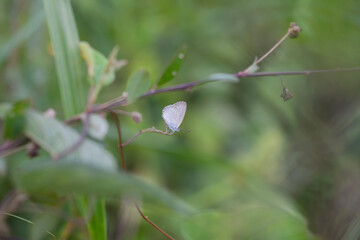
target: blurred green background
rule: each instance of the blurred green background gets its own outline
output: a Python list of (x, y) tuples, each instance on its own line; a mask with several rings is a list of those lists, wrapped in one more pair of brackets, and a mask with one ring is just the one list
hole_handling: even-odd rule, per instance
[[(124, 139), (128, 139), (139, 130), (153, 126), (162, 129), (161, 109), (165, 106), (184, 99), (189, 105), (182, 127), (192, 131), (182, 131), (171, 137), (149, 133), (141, 136), (125, 148), (126, 160), (131, 172), (166, 188), (199, 210), (198, 215), (184, 216), (151, 202), (142, 202), (147, 215), (177, 239), (272, 239), (276, 240), (313, 239), (343, 240), (360, 239), (360, 181), (359, 154), (360, 132), (359, 119), (360, 115), (359, 72), (343, 72), (306, 76), (282, 76), (285, 86), (294, 94), (294, 98), (284, 103), (280, 97), (282, 90), (280, 77), (270, 77), (241, 79), (239, 84), (220, 83), (208, 84), (192, 92), (170, 92), (143, 99), (123, 110), (142, 112), (143, 122), (136, 124), (126, 117), (121, 117)], [(360, 35), (360, 2), (351, 0), (312, 1), (308, 0), (282, 1), (241, 1), (237, 0), (215, 1), (166, 0), (150, 1), (115, 0), (101, 1), (75, 0), (72, 4), (80, 39), (107, 55), (115, 45), (120, 46), (119, 57), (129, 60), (129, 64), (117, 73), (115, 84), (104, 89), (98, 102), (103, 102), (122, 95), (129, 74), (140, 68), (148, 69), (153, 83), (159, 78), (177, 49), (184, 43), (188, 45), (188, 56), (176, 79), (168, 85), (200, 80), (215, 72), (234, 73), (244, 69), (274, 45), (286, 32), (290, 22), (295, 21), (303, 30), (298, 39), (288, 40), (260, 65), (260, 71), (287, 71), (359, 66), (360, 54), (358, 50)], [(62, 119), (60, 95), (48, 31), (45, 21), (42, 0), (2, 0), (0, 6), (0, 102), (9, 102), (30, 98), (33, 108), (43, 111), (53, 107)], [(118, 235), (118, 239), (163, 239), (162, 235), (141, 219), (133, 209), (123, 204), (108, 203), (109, 239), (114, 239), (119, 218), (129, 223)], [(34, 205), (44, 205), (70, 214), (71, 210), (61, 208), (61, 201), (49, 199), (44, 203), (29, 199), (14, 213), (34, 221), (45, 216), (55, 218), (50, 211), (32, 211)], [(48, 234), (40, 238), (33, 233), (36, 226), (51, 227), (40, 222), (33, 225), (7, 217), (7, 223), (14, 235), (26, 239), (48, 239)], [(105, 143), (118, 159), (116, 131), (112, 125)], [(10, 174), (1, 173), (1, 197), (13, 188)], [(56, 219), (51, 232), (59, 233), (64, 225), (65, 219)], [(74, 230), (69, 239), (87, 239), (81, 233), (81, 226)], [(5, 163), (9, 169), (16, 166), (16, 159)], [(26, 158), (24, 152), (16, 158)]]

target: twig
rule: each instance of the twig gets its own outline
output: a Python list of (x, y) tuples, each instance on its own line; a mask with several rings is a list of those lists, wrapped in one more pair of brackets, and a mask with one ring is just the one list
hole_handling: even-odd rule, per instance
[[(115, 124), (116, 124), (118, 136), (119, 144), (118, 143), (121, 159), (122, 163), (124, 172), (126, 172), (127, 171), (125, 163), (124, 151), (122, 146), (121, 135), (121, 130), (119, 121), (118, 117), (115, 113), (111, 112), (111, 114), (114, 119)], [(139, 213), (144, 219), (146, 221), (150, 224), (165, 236), (169, 239), (174, 240), (174, 238), (172, 237), (159, 227), (146, 216), (143, 213), (139, 207), (136, 201), (134, 203), (136, 208)]]
[(122, 168), (125, 173), (127, 171), (126, 166), (126, 164), (124, 154), (123, 147), (121, 143), (122, 143), (121, 131), (120, 124), (118, 117), (115, 113), (111, 112), (110, 112), (112, 117), (113, 117), (117, 130), (119, 144), (119, 148), (122, 164)]
[(315, 70), (295, 71), (275, 72), (262, 72), (250, 73), (246, 73), (243, 71), (237, 72), (239, 73), (234, 74), (235, 76), (240, 78), (253, 77), (257, 77), (276, 76), (297, 75), (308, 75), (321, 73), (340, 72), (345, 72), (360, 71), (360, 67), (355, 67), (353, 68), (341, 68), (329, 69)]
[(22, 139), (17, 139), (13, 141), (6, 141), (2, 144), (0, 146), (0, 156), (4, 157), (5, 156), (9, 153), (13, 152), (16, 149), (23, 146), (25, 144), (30, 140), (27, 138), (20, 138)]
[(122, 115), (128, 116), (132, 116), (132, 112), (128, 112), (123, 110), (116, 109), (118, 110), (112, 110), (111, 112)]
[(93, 112), (98, 112), (103, 111), (110, 110), (116, 107), (126, 105), (127, 103), (127, 97), (125, 96), (121, 96), (121, 97), (111, 100), (102, 104), (100, 104), (92, 106), (90, 111)]
[(279, 47), (281, 43), (285, 41), (288, 37), (289, 36), (289, 32), (287, 32), (272, 48), (259, 59), (254, 62), (257, 64), (259, 64), (261, 62), (272, 53), (275, 49)]
[(195, 86), (204, 83), (204, 80), (199, 80), (201, 81), (197, 81), (181, 84), (177, 85), (168, 87), (167, 88), (163, 88), (156, 90), (151, 90), (143, 94), (141, 97), (142, 98), (157, 94), (167, 92), (182, 90), (190, 90)]
[(85, 141), (88, 131), (89, 126), (90, 112), (88, 111), (85, 112), (85, 117), (83, 126), (82, 131), (80, 137), (75, 144), (74, 144), (68, 148), (61, 152), (53, 156), (53, 160), (58, 160), (64, 157), (78, 149), (83, 143)]
[[(247, 73), (243, 71), (239, 72), (233, 75), (238, 78), (259, 77), (282, 76), (299, 75), (308, 75), (325, 73), (338, 72), (347, 72), (360, 71), (360, 67), (354, 67), (352, 68), (340, 68), (330, 69), (314, 70), (296, 71), (274, 72), (265, 72)], [(142, 98), (166, 92), (185, 90), (189, 90), (198, 85), (204, 83), (204, 80), (200, 81), (196, 81), (188, 83), (173, 86), (156, 90), (151, 90), (147, 92), (141, 96)], [(92, 106), (89, 111), (91, 113), (99, 112), (103, 111), (107, 111), (120, 106), (127, 105), (126, 96), (122, 96), (102, 104)], [(7, 153), (21, 146), (30, 140), (26, 138), (22, 138), (24, 139), (19, 139), (12, 142), (6, 142), (0, 145), (0, 155), (3, 156)], [(64, 122), (68, 124), (81, 119), (81, 115), (78, 115)]]
[(301, 28), (294, 22), (291, 22), (287, 32), (274, 46), (259, 59), (258, 59), (251, 65), (243, 71), (241, 72), (246, 73), (248, 73), (253, 66), (253, 65), (257, 65), (261, 62), (266, 58), (276, 49), (288, 38), (297, 38), (300, 32), (301, 32)]
[(170, 135), (174, 134), (170, 132), (166, 132), (159, 130), (154, 127), (150, 128), (149, 128), (141, 130), (132, 137), (129, 140), (122, 144), (123, 147), (127, 145), (133, 141), (139, 136), (143, 133), (150, 132), (159, 133), (165, 135)]
[(87, 103), (82, 131), (80, 137), (75, 144), (74, 144), (67, 149), (53, 156), (53, 160), (57, 160), (62, 158), (73, 152), (79, 148), (83, 143), (86, 139), (87, 133), (88, 133), (91, 110), (91, 107), (96, 100), (96, 97), (97, 93), (93, 86), (91, 86), (89, 90), (88, 98)]
[[(348, 68), (341, 68), (318, 70), (293, 71), (279, 72), (262, 72), (248, 73), (247, 71), (249, 67), (244, 70), (234, 74), (234, 76), (238, 78), (257, 77), (282, 76), (291, 75), (307, 75), (323, 73), (337, 72), (341, 72), (360, 71), (360, 67)], [(117, 107), (127, 105), (127, 97), (125, 93), (123, 96), (122, 96), (99, 105), (88, 104), (89, 113), (93, 113), (112, 110)], [(152, 89), (142, 95), (141, 98), (166, 92), (179, 91), (186, 90), (184, 91), (192, 90), (192, 88), (198, 85), (203, 84), (207, 80), (201, 80), (177, 85), (169, 87), (158, 89)], [(279, 47), (282, 42), (288, 37), (292, 38), (297, 36), (297, 35), (301, 30), (295, 23), (291, 23), (287, 33), (266, 53), (259, 59), (254, 63), (258, 64), (271, 54), (275, 49)], [(29, 141), (27, 138), (23, 138), (10, 143), (6, 142), (0, 145), (0, 155), (4, 155)], [(69, 124), (75, 121), (81, 120), (82, 115), (78, 115), (64, 122)], [(133, 137), (134, 139), (138, 136), (143, 133), (144, 130), (142, 130)], [(106, 71), (108, 71), (110, 66), (113, 61), (109, 61)], [(114, 53), (111, 53), (109, 59), (113, 59)], [(112, 51), (116, 53), (116, 50)], [(128, 144), (128, 141), (124, 145)]]
[(135, 201), (135, 206), (139, 213), (143, 218), (145, 220), (148, 222), (159, 231), (168, 238), (172, 240), (174, 240), (174, 238), (169, 235), (164, 231), (160, 228), (147, 217), (149, 216), (145, 216), (141, 210), (136, 202)]

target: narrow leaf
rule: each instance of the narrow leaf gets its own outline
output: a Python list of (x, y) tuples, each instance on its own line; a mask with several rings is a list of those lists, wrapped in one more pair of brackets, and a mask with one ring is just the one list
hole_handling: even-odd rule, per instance
[(83, 111), (86, 104), (85, 85), (85, 75), (80, 56), (79, 45), (79, 39), (73, 14), (70, 2), (70, 0), (43, 0), (50, 37), (54, 49), (56, 68), (62, 101), (63, 109), (64, 107), (65, 118), (69, 118)]
[(127, 83), (127, 90), (126, 90), (128, 94), (128, 102), (130, 103), (134, 102), (144, 93), (149, 90), (150, 86), (150, 81), (148, 72), (144, 70), (139, 70), (132, 74)]
[(187, 47), (184, 45), (178, 50), (170, 63), (159, 80), (157, 84), (159, 86), (160, 86), (174, 79), (178, 73), (180, 69), (180, 68), (184, 61), (186, 56), (187, 51)]
[(90, 233), (91, 239), (98, 240), (107, 240), (106, 217), (105, 199), (103, 198), (96, 199), (83, 196), (77, 196), (75, 199), (80, 210), (86, 221), (87, 227)]

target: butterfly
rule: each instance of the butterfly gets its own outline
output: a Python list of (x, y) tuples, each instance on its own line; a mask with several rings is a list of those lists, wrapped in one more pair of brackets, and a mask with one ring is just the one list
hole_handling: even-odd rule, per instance
[(166, 106), (162, 111), (162, 117), (165, 122), (166, 126), (166, 131), (168, 131), (168, 127), (172, 132), (172, 133), (180, 131), (180, 126), (184, 118), (186, 112), (187, 104), (187, 103), (183, 101), (179, 101), (171, 105)]

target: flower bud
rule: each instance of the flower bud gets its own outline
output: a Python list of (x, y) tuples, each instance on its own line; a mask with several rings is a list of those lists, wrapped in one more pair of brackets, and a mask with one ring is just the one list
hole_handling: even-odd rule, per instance
[(290, 25), (289, 30), (288, 28), (289, 37), (292, 38), (297, 38), (301, 31), (301, 29), (295, 22), (291, 22)]
[(138, 112), (133, 112), (132, 111), (131, 116), (134, 122), (138, 123), (142, 121), (142, 115)]

